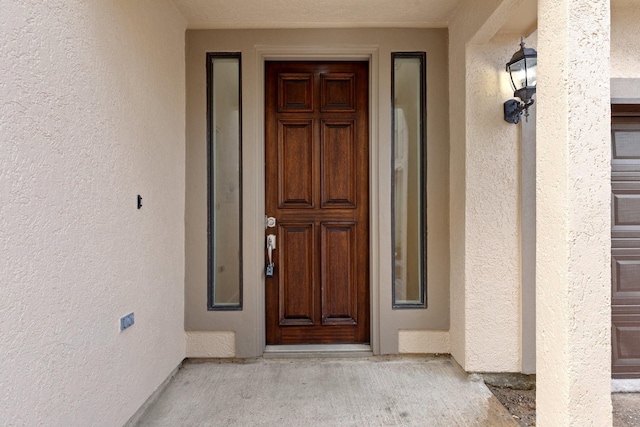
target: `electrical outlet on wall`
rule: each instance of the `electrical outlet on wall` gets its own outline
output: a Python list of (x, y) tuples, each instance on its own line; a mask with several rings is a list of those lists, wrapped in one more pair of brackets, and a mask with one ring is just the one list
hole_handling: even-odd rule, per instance
[(134, 324), (134, 313), (132, 312), (120, 318), (120, 331), (123, 331), (128, 328)]

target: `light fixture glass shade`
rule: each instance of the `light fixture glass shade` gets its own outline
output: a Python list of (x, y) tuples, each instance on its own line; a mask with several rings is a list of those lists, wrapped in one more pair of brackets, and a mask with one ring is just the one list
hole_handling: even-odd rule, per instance
[(514, 91), (517, 91), (521, 89), (535, 87), (537, 83), (536, 72), (537, 62), (537, 58), (533, 57), (527, 58), (525, 57), (508, 66), (508, 71), (511, 77), (511, 83)]
[(525, 103), (529, 102), (535, 91), (537, 80), (536, 72), (537, 64), (537, 52), (533, 49), (525, 47), (524, 40), (521, 40), (520, 49), (513, 55), (511, 59), (506, 65), (506, 70), (510, 76), (510, 81), (514, 91), (514, 96), (518, 97)]

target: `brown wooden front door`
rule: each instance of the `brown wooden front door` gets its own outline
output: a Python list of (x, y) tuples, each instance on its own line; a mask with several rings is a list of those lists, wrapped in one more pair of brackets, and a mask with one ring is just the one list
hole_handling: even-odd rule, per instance
[(266, 229), (266, 234), (276, 234), (274, 276), (266, 279), (266, 344), (368, 343), (370, 334), (369, 303), (369, 265), (368, 62), (296, 62), (268, 61), (265, 70), (265, 131), (266, 215), (277, 218), (275, 227)]
[(640, 105), (612, 105), (612, 171), (611, 175), (612, 197), (612, 332), (612, 377), (617, 378), (640, 378)]

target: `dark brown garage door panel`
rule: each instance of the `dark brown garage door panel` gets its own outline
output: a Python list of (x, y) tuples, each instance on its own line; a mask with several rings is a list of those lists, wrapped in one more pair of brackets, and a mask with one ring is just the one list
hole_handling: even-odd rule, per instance
[(612, 274), (611, 282), (612, 310), (612, 377), (617, 378), (640, 378), (640, 117), (635, 107), (625, 110), (623, 106), (613, 106), (612, 129), (612, 160), (611, 164), (612, 214), (611, 228), (612, 244), (611, 254)]
[(612, 305), (635, 305), (640, 306), (640, 256), (637, 248), (632, 248), (628, 250), (628, 256), (626, 249), (614, 248), (612, 251)]
[[(634, 378), (640, 377), (640, 314), (613, 314), (613, 321), (612, 345), (613, 349), (613, 370), (617, 377)], [(639, 306), (628, 311), (638, 311)]]
[(612, 238), (640, 238), (640, 182), (636, 181), (623, 181), (625, 182), (614, 181), (612, 184)]

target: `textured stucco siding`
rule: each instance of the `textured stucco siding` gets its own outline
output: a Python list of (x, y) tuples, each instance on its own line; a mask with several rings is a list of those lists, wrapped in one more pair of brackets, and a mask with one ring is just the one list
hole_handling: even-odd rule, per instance
[(505, 58), (509, 58), (518, 48), (518, 37), (507, 35), (493, 38), (489, 43), (469, 46), (467, 50), (467, 143), (466, 156), (467, 204), (466, 269), (467, 273), (466, 296), (466, 357), (465, 368), (470, 371), (499, 372), (516, 372), (520, 370), (520, 321), (520, 173), (518, 128), (504, 121), (499, 106), (513, 95), (504, 68)]
[(450, 97), (450, 185), (451, 281), (450, 288), (451, 314), (450, 339), (451, 353), (460, 365), (469, 371), (520, 371), (520, 254), (518, 128), (502, 122), (501, 103), (510, 97), (504, 67), (505, 60), (517, 49), (517, 37), (496, 41), (491, 39), (521, 0), (482, 0), (463, 3), (450, 23), (449, 65)]
[[(0, 12), (0, 258), (0, 425), (122, 425), (180, 363), (186, 353), (183, 323), (184, 291), (185, 99), (184, 22), (170, 1), (71, 1), (3, 1)], [(135, 325), (120, 333), (119, 317), (135, 311)], [(136, 194), (143, 195), (143, 209), (136, 210)]]
[(610, 337), (610, 288), (611, 284), (610, 243), (610, 157), (609, 58), (609, 0), (539, 0), (538, 60), (537, 157), (536, 162), (537, 188), (536, 192), (537, 232), (536, 312), (537, 328), (537, 421), (539, 426), (611, 426), (610, 369), (611, 346)]
[(640, 2), (632, 0), (613, 0), (611, 7), (611, 78), (640, 78), (640, 39), (638, 36), (638, 24), (640, 21)]

